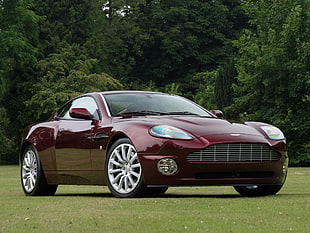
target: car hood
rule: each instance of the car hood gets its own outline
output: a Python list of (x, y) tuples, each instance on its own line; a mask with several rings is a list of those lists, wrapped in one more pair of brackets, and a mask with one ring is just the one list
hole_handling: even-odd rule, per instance
[(245, 122), (228, 121), (223, 119), (192, 116), (149, 116), (147, 117), (135, 117), (124, 119), (122, 120), (126, 121), (139, 122), (144, 124), (157, 125), (163, 124), (172, 126), (177, 127), (186, 131), (192, 134), (196, 137), (202, 137), (206, 139), (210, 142), (212, 141), (215, 142), (222, 141), (220, 142), (229, 141), (254, 141), (267, 143), (266, 139), (262, 133), (257, 129), (249, 125)]

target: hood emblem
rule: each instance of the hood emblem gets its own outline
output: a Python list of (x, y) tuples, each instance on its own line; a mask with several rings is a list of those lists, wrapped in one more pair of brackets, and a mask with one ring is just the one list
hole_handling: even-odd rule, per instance
[(236, 137), (240, 136), (240, 134), (232, 133), (234, 134), (230, 134), (231, 136)]

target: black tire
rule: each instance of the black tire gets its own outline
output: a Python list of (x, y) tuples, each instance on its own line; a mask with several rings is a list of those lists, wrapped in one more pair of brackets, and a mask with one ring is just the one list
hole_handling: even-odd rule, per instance
[(145, 190), (145, 195), (150, 196), (155, 196), (160, 194), (164, 194), (168, 189), (168, 187), (147, 187), (146, 192)]
[(146, 188), (145, 184), (143, 182), (142, 172), (142, 168), (139, 160), (137, 154), (136, 150), (131, 142), (128, 138), (123, 138), (116, 141), (111, 147), (108, 151), (107, 156), (105, 167), (105, 173), (108, 186), (111, 192), (115, 197), (122, 198), (129, 198), (140, 197), (144, 195)]
[(24, 193), (28, 196), (50, 196), (54, 195), (57, 189), (58, 185), (48, 185), (46, 181), (40, 160), (38, 153), (36, 149), (33, 145), (29, 145), (22, 154), (20, 170), (21, 182)]
[(250, 185), (246, 186), (234, 186), (234, 188), (239, 194), (243, 196), (250, 197), (263, 196), (274, 195), (279, 192), (283, 185)]

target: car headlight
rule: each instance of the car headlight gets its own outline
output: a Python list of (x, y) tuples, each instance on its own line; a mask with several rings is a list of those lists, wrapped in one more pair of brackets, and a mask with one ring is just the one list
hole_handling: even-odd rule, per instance
[(157, 137), (173, 139), (188, 140), (192, 140), (193, 138), (193, 136), (178, 128), (172, 126), (166, 125), (157, 125), (159, 126), (154, 126), (150, 128), (149, 132), (151, 136)]
[(260, 127), (267, 136), (271, 139), (276, 140), (280, 140), (285, 139), (285, 137), (281, 130), (276, 127), (272, 126), (263, 126), (261, 127)]

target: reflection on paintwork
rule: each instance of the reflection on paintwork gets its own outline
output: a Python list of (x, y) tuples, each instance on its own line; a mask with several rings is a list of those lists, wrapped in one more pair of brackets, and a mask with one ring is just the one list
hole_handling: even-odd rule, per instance
[(91, 169), (90, 156), (90, 150), (88, 149), (81, 150), (79, 149), (69, 148), (65, 148), (63, 149), (58, 149), (57, 154), (57, 169), (60, 170), (89, 170)]

